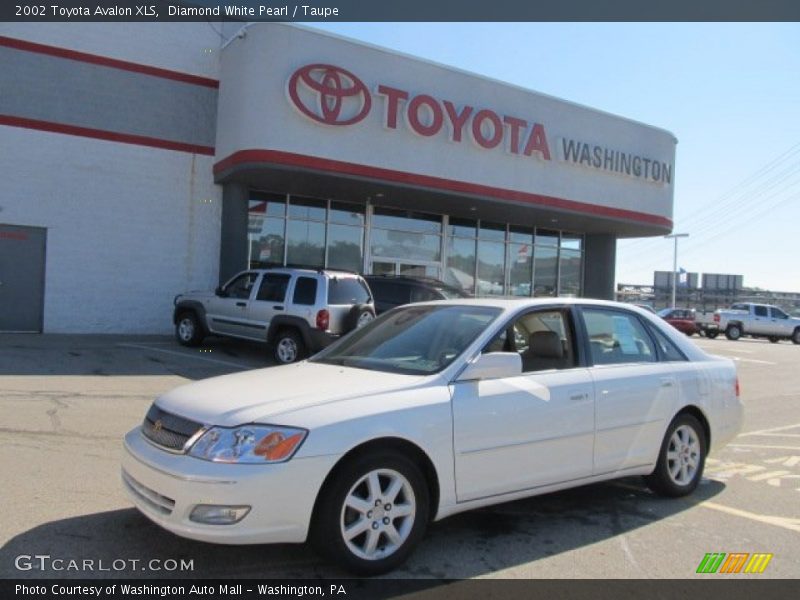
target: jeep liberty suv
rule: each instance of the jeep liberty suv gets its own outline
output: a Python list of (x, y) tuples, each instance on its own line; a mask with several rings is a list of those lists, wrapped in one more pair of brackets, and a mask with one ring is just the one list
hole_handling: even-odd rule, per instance
[(336, 339), (374, 319), (375, 311), (371, 292), (365, 280), (357, 274), (343, 271), (284, 268), (251, 269), (238, 274), (213, 292), (189, 292), (175, 297), (173, 319), (177, 340), (185, 346), (197, 346), (210, 334), (266, 342), (271, 345), (274, 358), (280, 364), (292, 363), (318, 351)]

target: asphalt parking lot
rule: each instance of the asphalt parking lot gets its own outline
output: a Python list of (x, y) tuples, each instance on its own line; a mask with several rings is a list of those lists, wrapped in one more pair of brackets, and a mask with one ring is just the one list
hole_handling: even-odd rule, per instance
[[(196, 351), (180, 347), (170, 337), (126, 336), (0, 335), (0, 458), (4, 485), (0, 488), (4, 517), (0, 522), (0, 577), (170, 576), (213, 577), (341, 577), (347, 575), (324, 562), (304, 545), (226, 547), (184, 540), (159, 529), (133, 509), (120, 489), (119, 468), (122, 435), (140, 422), (154, 396), (187, 381), (267, 365), (267, 351), (259, 346), (218, 340)], [(800, 346), (747, 339), (735, 342), (694, 338), (704, 349), (736, 359), (746, 408), (744, 432), (725, 450), (709, 458), (705, 478), (693, 496), (673, 501), (654, 496), (635, 478), (509, 503), (456, 516), (433, 525), (421, 546), (405, 566), (390, 576), (408, 578), (672, 578), (711, 577), (694, 573), (706, 552), (772, 553), (774, 557), (761, 575), (717, 575), (713, 577), (795, 578), (800, 569)], [(46, 555), (67, 560), (128, 561), (122, 570), (88, 572), (16, 569), (15, 562), (19, 555)], [(141, 565), (153, 560), (192, 560), (192, 572), (143, 570)]]

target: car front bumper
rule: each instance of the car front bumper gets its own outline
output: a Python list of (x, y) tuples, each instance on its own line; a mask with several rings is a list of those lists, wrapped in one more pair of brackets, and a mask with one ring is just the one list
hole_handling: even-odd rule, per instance
[[(127, 495), (144, 515), (160, 526), (179, 536), (202, 541), (230, 544), (305, 542), (314, 505), (320, 487), (337, 460), (337, 456), (294, 458), (286, 463), (258, 465), (221, 464), (169, 452), (156, 447), (146, 440), (137, 426), (125, 436), (122, 460), (122, 482)], [(190, 520), (191, 511), (200, 504), (227, 506), (251, 506), (249, 513), (239, 523), (224, 525), (201, 524)]]

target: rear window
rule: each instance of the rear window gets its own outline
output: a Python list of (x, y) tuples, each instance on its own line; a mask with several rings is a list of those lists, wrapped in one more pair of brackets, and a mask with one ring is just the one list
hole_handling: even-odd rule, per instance
[(364, 282), (357, 278), (350, 277), (346, 278), (330, 278), (328, 288), (328, 304), (338, 305), (343, 304), (359, 304), (368, 303), (370, 299), (370, 293)]

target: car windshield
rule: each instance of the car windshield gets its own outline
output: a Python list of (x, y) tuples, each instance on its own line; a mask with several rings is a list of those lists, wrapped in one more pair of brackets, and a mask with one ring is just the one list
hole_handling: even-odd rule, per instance
[(471, 344), (501, 312), (500, 308), (480, 306), (445, 305), (419, 305), (398, 308), (349, 335), (312, 358), (312, 362), (344, 366), (370, 370), (410, 374), (432, 374), (445, 368)]

